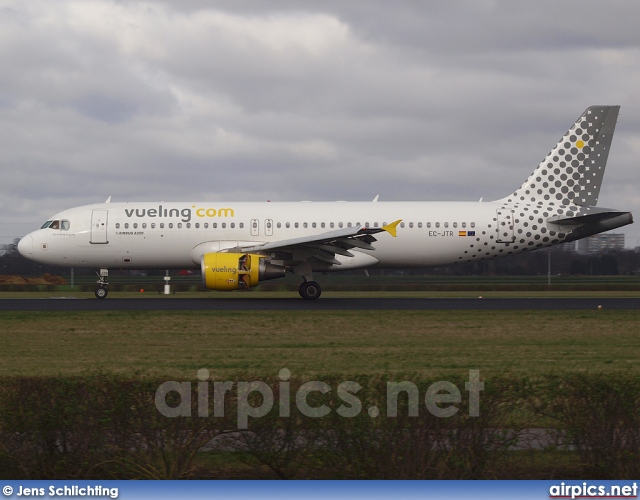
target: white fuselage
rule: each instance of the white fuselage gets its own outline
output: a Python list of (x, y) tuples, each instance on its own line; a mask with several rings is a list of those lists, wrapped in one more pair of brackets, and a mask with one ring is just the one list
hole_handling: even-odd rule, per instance
[[(42, 263), (79, 267), (122, 269), (180, 269), (199, 268), (202, 254), (254, 243), (272, 242), (318, 234), (352, 226), (380, 227), (401, 218), (396, 238), (384, 232), (376, 234), (375, 251), (355, 249), (356, 258), (337, 257), (343, 264), (320, 269), (335, 271), (366, 267), (423, 267), (454, 264), (509, 254), (562, 242), (565, 236), (547, 220), (553, 213), (543, 213), (541, 207), (520, 205), (514, 212), (505, 209), (505, 202), (222, 202), (174, 203), (137, 202), (133, 203), (109, 203), (83, 206), (58, 213), (50, 220), (67, 221), (65, 227), (45, 228), (32, 232), (21, 241), (19, 247), (22, 254)], [(498, 224), (505, 228), (509, 236), (499, 236)], [(526, 213), (527, 217), (518, 217), (518, 212)]]

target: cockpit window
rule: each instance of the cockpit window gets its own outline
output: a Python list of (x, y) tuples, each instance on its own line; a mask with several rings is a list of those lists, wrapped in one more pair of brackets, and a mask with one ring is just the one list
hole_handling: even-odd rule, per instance
[(57, 230), (61, 230), (68, 231), (70, 228), (70, 221), (66, 220), (55, 220), (51, 221), (47, 221), (41, 228), (41, 229), (45, 229), (47, 228)]

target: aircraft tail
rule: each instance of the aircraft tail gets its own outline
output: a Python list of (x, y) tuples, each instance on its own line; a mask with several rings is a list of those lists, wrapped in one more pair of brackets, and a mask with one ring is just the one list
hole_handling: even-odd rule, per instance
[(521, 187), (511, 195), (498, 201), (507, 203), (526, 204), (533, 204), (593, 206), (597, 205), (600, 190), (620, 107), (616, 106), (599, 105), (587, 108)]

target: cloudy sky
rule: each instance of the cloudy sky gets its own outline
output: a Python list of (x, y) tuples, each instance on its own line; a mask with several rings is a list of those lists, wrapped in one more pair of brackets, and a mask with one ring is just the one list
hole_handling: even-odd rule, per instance
[[(0, 245), (30, 232), (59, 210), (112, 198), (117, 201), (247, 200), (297, 201), (369, 200), (380, 194), (380, 200), (486, 200), (501, 198), (519, 186), (586, 107), (593, 104), (622, 105), (599, 205), (633, 211), (640, 221), (640, 3), (636, 1), (396, 1), (380, 0), (344, 1), (116, 1), (0, 0)], [(625, 230), (628, 246), (640, 245), (640, 222)]]

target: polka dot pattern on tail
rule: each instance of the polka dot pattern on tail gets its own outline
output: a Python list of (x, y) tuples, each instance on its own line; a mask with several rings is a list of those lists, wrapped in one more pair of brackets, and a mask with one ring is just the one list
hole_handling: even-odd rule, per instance
[(498, 201), (510, 203), (524, 203), (562, 205), (596, 206), (620, 106), (592, 106), (585, 111), (540, 164), (523, 185), (510, 196)]

